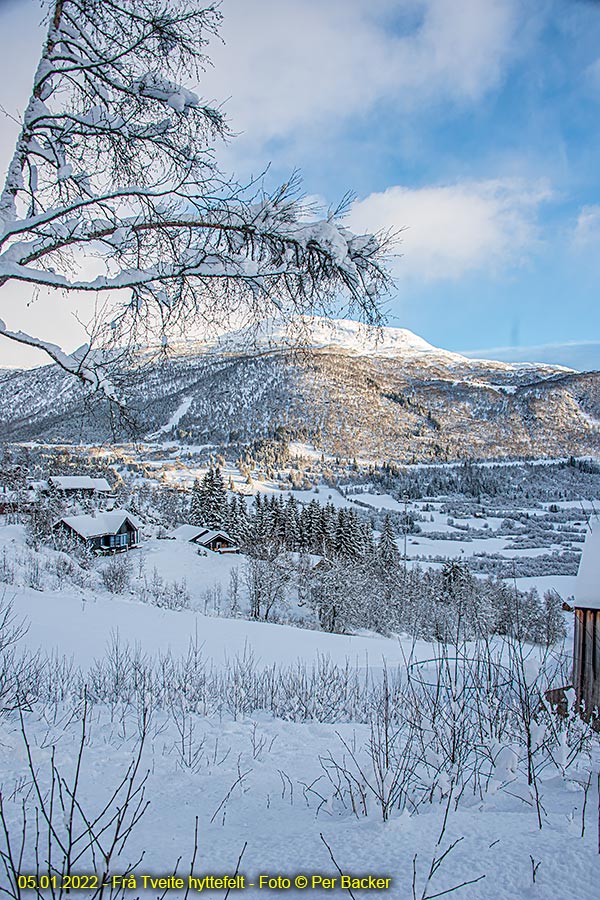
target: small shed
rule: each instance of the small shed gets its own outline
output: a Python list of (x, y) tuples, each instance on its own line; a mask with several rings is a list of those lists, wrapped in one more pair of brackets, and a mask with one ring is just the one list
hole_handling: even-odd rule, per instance
[(223, 553), (235, 553), (239, 552), (239, 548), (234, 541), (225, 531), (210, 529), (205, 526), (182, 525), (173, 532), (174, 536), (178, 539), (193, 543), (200, 547), (216, 552)]
[(135, 516), (126, 510), (113, 510), (92, 515), (84, 515), (66, 516), (60, 519), (54, 526), (54, 530), (65, 532), (86, 543), (89, 548), (100, 553), (124, 551), (139, 545), (141, 524)]
[(600, 723), (599, 713), (600, 707), (600, 521), (593, 521), (584, 545), (576, 583), (574, 610), (575, 614), (574, 657), (573, 683), (579, 704), (586, 719), (592, 718)]

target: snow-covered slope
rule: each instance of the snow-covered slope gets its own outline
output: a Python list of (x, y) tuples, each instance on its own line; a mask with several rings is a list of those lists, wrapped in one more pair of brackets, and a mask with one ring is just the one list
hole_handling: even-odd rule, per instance
[[(22, 711), (3, 708), (0, 753), (4, 850), (7, 836), (19, 852), (19, 871), (48, 876), (48, 858), (61, 861), (59, 838), (69, 830), (79, 836), (71, 875), (94, 874), (102, 857), (84, 853), (94, 825), (108, 847), (114, 820), (130, 822), (109, 873), (136, 873), (126, 898), (196, 896), (207, 878), (240, 871), (247, 900), (281, 896), (348, 897), (337, 868), (361, 880), (352, 895), (380, 899), (458, 895), (466, 900), (562, 900), (566, 897), (592, 897), (600, 872), (594, 804), (588, 798), (599, 763), (597, 746), (574, 716), (552, 718), (541, 704), (535, 720), (525, 719), (508, 688), (506, 665), (461, 689), (461, 655), (452, 666), (437, 656), (442, 646), (400, 635), (386, 638), (372, 634), (340, 635), (152, 606), (73, 582), (53, 590), (27, 588), (15, 580), (10, 587), (17, 623), (24, 616), (29, 627), (18, 647), (36, 655), (27, 659), (18, 689), (36, 680)], [(235, 560), (219, 557), (205, 561), (180, 542), (150, 541), (133, 568), (158, 567), (166, 578), (177, 564), (195, 578), (215, 578)], [(23, 526), (3, 526), (0, 539), (14, 561), (49, 562), (55, 551), (32, 552), (26, 545)], [(548, 674), (535, 675), (547, 652), (525, 646), (524, 695), (535, 699)], [(175, 872), (182, 877), (183, 889), (150, 890), (150, 879)], [(499, 642), (474, 672), (498, 665)], [(466, 661), (485, 646), (460, 645)], [(205, 889), (209, 897), (223, 897), (226, 891)], [(76, 816), (68, 815), (72, 795), (76, 798)], [(189, 871), (198, 880), (185, 892)], [(7, 890), (8, 861), (0, 883)]]
[(291, 323), (270, 319), (255, 329), (242, 329), (221, 334), (209, 340), (188, 340), (175, 343), (171, 349), (173, 356), (192, 356), (210, 353), (215, 354), (293, 350), (298, 348), (347, 352), (358, 356), (387, 357), (416, 362), (426, 366), (436, 361), (450, 367), (467, 368), (484, 365), (500, 371), (514, 373), (522, 369), (546, 371), (572, 371), (564, 367), (524, 362), (516, 363), (499, 362), (494, 360), (478, 360), (434, 346), (408, 329), (382, 326), (373, 326), (347, 319), (334, 319), (317, 316), (304, 316)]
[(185, 341), (175, 344), (173, 349), (176, 354), (188, 355), (209, 350), (220, 352), (238, 352), (252, 348), (256, 350), (292, 349), (301, 346), (316, 348), (333, 347), (362, 355), (397, 355), (409, 353), (448, 353), (435, 347), (407, 329), (370, 326), (351, 320), (343, 320), (314, 316), (295, 319), (292, 323), (269, 319), (256, 329), (242, 329), (221, 334), (208, 341)]

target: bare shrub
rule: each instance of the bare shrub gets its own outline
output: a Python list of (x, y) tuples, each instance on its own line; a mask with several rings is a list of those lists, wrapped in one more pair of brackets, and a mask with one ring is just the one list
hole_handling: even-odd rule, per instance
[(119, 554), (111, 557), (101, 571), (100, 574), (102, 582), (105, 588), (112, 593), (122, 593), (129, 589), (130, 585), (131, 571), (131, 566), (127, 554)]
[(12, 584), (15, 579), (15, 567), (13, 558), (9, 554), (7, 548), (3, 547), (0, 557), (0, 582), (7, 584)]
[(18, 646), (27, 631), (27, 626), (24, 620), (18, 618), (10, 602), (3, 595), (0, 599), (0, 712), (5, 712), (28, 706), (34, 701), (43, 665), (40, 655), (21, 651)]
[(155, 566), (150, 584), (144, 578), (144, 585), (142, 590), (138, 592), (138, 596), (145, 602), (149, 602), (156, 606), (172, 610), (189, 609), (191, 600), (185, 577), (179, 581), (165, 582)]
[(244, 571), (244, 578), (250, 600), (250, 614), (253, 619), (262, 619), (266, 621), (273, 618), (273, 614), (277, 605), (285, 604), (287, 597), (288, 586), (291, 579), (291, 566), (289, 560), (289, 554), (281, 554), (275, 560), (252, 558), (248, 559)]
[[(81, 734), (73, 773), (65, 776), (53, 748), (48, 771), (43, 773), (34, 761), (33, 750), (21, 712), (21, 733), (27, 760), (28, 778), (32, 787), (28, 797), (9, 799), (0, 792), (0, 860), (6, 879), (3, 894), (15, 900), (22, 900), (22, 890), (18, 877), (25, 866), (35, 877), (36, 887), (30, 888), (30, 895), (42, 900), (48, 893), (41, 876), (56, 875), (56, 885), (51, 895), (59, 900), (70, 893), (65, 877), (87, 869), (97, 874), (96, 882), (90, 886), (88, 897), (93, 900), (105, 894), (104, 883), (110, 879), (115, 865), (119, 865), (119, 875), (134, 872), (141, 859), (133, 864), (118, 863), (132, 832), (144, 814), (149, 802), (145, 797), (146, 776), (140, 773), (144, 741), (142, 737), (127, 769), (95, 810), (84, 807), (81, 792), (87, 737), (88, 713), (85, 705), (81, 717)], [(111, 891), (112, 898), (124, 896), (124, 890)]]

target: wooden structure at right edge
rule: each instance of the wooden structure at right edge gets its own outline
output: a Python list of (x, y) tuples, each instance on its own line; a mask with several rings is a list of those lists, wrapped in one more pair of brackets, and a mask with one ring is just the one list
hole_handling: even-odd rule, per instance
[(593, 519), (584, 546), (576, 584), (574, 654), (573, 682), (578, 702), (584, 718), (592, 721), (596, 728), (600, 729), (600, 538), (600, 521)]

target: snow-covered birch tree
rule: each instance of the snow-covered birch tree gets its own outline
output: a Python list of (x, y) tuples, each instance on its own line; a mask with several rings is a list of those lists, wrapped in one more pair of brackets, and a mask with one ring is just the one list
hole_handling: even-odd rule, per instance
[[(228, 128), (220, 110), (199, 97), (196, 86), (207, 63), (206, 45), (218, 32), (221, 14), (217, 7), (193, 0), (52, 0), (47, 6), (48, 32), (0, 200), (0, 333), (7, 339), (38, 347), (84, 382), (114, 398), (105, 365), (150, 335), (166, 340), (172, 329), (199, 325), (254, 322), (269, 315), (327, 314), (335, 307), (373, 324), (380, 319), (380, 296), (387, 286), (382, 241), (371, 235), (358, 236), (348, 231), (335, 213), (321, 220), (312, 220), (302, 202), (297, 178), (269, 195), (255, 187), (242, 187), (221, 173), (215, 159), (215, 143), (228, 137)], [(98, 300), (91, 342), (75, 358), (43, 338), (5, 325), (1, 304), (2, 288), (11, 283), (22, 284), (24, 292), (49, 287), (58, 303), (73, 292), (91, 292)]]

